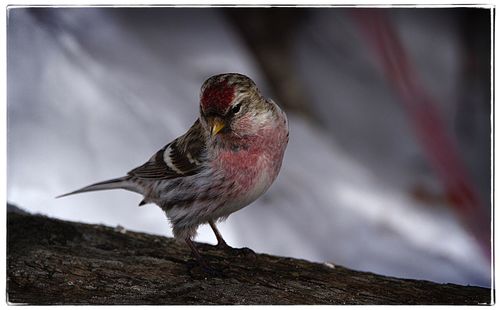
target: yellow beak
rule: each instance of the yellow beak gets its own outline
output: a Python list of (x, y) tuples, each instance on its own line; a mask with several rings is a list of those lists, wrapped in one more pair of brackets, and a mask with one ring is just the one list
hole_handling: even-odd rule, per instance
[(211, 120), (210, 119), (209, 123), (211, 130), (211, 136), (213, 137), (219, 133), (225, 126), (225, 124), (222, 120), (218, 118), (215, 118)]

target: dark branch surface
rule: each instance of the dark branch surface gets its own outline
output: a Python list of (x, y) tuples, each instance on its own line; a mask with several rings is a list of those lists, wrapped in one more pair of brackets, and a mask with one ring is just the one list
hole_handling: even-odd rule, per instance
[(332, 268), (325, 265), (306, 261), (260, 254), (255, 257), (240, 256), (230, 251), (223, 251), (207, 244), (197, 244), (210, 265), (222, 271), (221, 275), (213, 276), (207, 274), (193, 263), (189, 250), (185, 244), (179, 244), (169, 238), (102, 226), (63, 221), (41, 216), (8, 212), (7, 284), (8, 302), (34, 304), (484, 304), (491, 303), (491, 289), (394, 278), (350, 270), (339, 266)]

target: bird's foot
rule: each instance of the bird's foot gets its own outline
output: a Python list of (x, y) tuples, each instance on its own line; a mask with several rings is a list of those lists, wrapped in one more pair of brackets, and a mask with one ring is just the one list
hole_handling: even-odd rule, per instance
[(234, 248), (228, 245), (224, 242), (219, 242), (216, 246), (217, 249), (230, 253), (232, 255), (243, 257), (248, 257), (254, 259), (256, 259), (257, 256), (255, 252), (249, 248), (245, 247), (241, 248)]
[(205, 261), (193, 260), (189, 260), (186, 264), (189, 272), (193, 275), (195, 272), (198, 276), (200, 273), (205, 274), (214, 277), (222, 277), (224, 274), (222, 270), (209, 266)]
[(225, 251), (229, 249), (231, 249), (233, 248), (228, 245), (227, 244), (227, 243), (223, 241), (219, 241), (215, 247), (216, 248), (219, 250)]

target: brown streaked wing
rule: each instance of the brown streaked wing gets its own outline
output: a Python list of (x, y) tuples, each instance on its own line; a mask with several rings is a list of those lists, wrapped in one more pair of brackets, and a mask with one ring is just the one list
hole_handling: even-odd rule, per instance
[[(167, 179), (192, 175), (198, 173), (202, 167), (205, 156), (205, 141), (202, 135), (201, 126), (198, 119), (186, 134), (176, 139), (157, 152), (148, 162), (130, 171), (127, 175), (145, 179)], [(169, 162), (165, 161), (164, 155), (168, 151), (168, 158)]]

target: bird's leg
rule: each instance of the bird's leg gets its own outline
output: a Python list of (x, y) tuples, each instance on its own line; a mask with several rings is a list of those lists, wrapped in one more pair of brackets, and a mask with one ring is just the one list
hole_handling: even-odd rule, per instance
[(234, 248), (228, 245), (223, 238), (221, 234), (217, 228), (213, 220), (212, 219), (209, 223), (209, 224), (213, 231), (216, 237), (218, 242), (216, 246), (219, 249), (230, 251), (238, 255), (240, 255), (256, 257), (256, 254), (250, 249), (246, 247), (242, 248)]
[(213, 220), (211, 220), (210, 219), (209, 224), (213, 231), (216, 237), (218, 242), (216, 246), (216, 247), (221, 249), (230, 248), (227, 244), (223, 238), (221, 234), (217, 228)]
[(192, 240), (189, 237), (185, 239), (186, 244), (187, 243), (191, 250), (193, 255), (196, 259), (200, 265), (203, 269), (210, 270), (209, 266), (208, 265), (203, 258), (197, 249)]
[(196, 247), (192, 240), (189, 237), (185, 239), (186, 244), (187, 243), (191, 250), (193, 255), (196, 259), (198, 263), (203, 270), (205, 272), (213, 276), (223, 276), (223, 272), (220, 270), (212, 268), (208, 265), (199, 252)]

